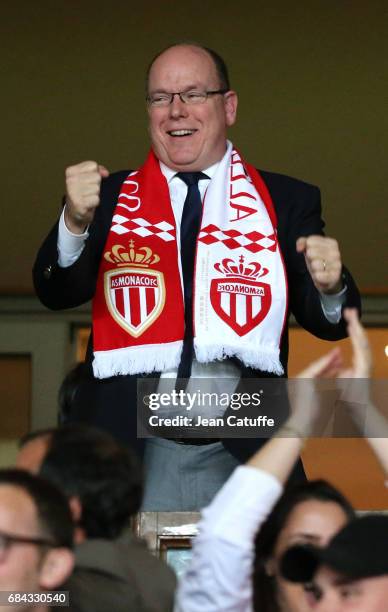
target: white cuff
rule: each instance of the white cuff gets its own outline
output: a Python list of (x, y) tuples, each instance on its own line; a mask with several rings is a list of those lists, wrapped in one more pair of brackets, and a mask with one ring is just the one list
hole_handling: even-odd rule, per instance
[(74, 234), (67, 228), (64, 217), (65, 207), (64, 207), (59, 221), (58, 232), (58, 240), (57, 244), (58, 252), (58, 263), (60, 267), (68, 267), (77, 261), (83, 250), (85, 245), (85, 241), (89, 235), (87, 228), (85, 232), (81, 234)]
[(320, 291), (320, 299), (323, 313), (328, 321), (333, 324), (337, 324), (341, 318), (342, 305), (345, 303), (347, 287), (346, 284), (341, 291), (335, 294), (325, 294)]

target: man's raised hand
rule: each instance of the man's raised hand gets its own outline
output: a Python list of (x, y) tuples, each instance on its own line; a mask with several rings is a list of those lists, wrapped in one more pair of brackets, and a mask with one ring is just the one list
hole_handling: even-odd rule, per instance
[(100, 202), (100, 191), (101, 179), (109, 176), (109, 171), (103, 166), (94, 161), (85, 161), (76, 165), (66, 168), (65, 176), (66, 178), (66, 196), (65, 219), (66, 226), (71, 232), (79, 234), (83, 233), (88, 225), (92, 222), (96, 209)]
[(307, 237), (300, 237), (296, 243), (296, 249), (298, 253), (303, 253), (305, 258), (306, 264), (315, 286), (320, 291), (327, 294), (338, 293), (342, 288), (342, 281), (341, 277), (342, 265), (341, 256), (338, 243), (335, 239), (324, 236), (316, 235), (312, 235)]

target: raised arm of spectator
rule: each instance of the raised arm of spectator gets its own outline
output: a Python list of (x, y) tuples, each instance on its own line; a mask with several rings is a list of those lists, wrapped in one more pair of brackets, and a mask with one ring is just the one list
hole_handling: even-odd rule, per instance
[(372, 356), (367, 334), (360, 322), (355, 309), (346, 309), (344, 314), (348, 327), (348, 333), (352, 343), (353, 353), (352, 362), (349, 368), (342, 370), (339, 374), (342, 392), (343, 408), (347, 408), (361, 433), (366, 439), (388, 477), (388, 423), (386, 418), (376, 407), (371, 400), (369, 380), (372, 369)]
[[(251, 577), (254, 554), (254, 540), (257, 532), (283, 491), (283, 486), (299, 457), (304, 437), (310, 434), (315, 420), (319, 417), (313, 381), (298, 387), (291, 403), (292, 415), (276, 436), (260, 449), (246, 465), (238, 467), (208, 507), (203, 510), (198, 534), (193, 546), (193, 557), (189, 569), (179, 584), (175, 612), (218, 612), (222, 610), (237, 610), (241, 612), (252, 612), (252, 592)], [(304, 378), (328, 375), (340, 367), (340, 353), (336, 348), (299, 375)]]

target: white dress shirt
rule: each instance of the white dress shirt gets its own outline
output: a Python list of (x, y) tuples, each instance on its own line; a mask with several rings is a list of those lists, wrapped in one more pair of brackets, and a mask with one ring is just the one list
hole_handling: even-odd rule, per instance
[(255, 549), (254, 543), (256, 534), (282, 493), (283, 489), (279, 481), (267, 472), (246, 466), (239, 466), (218, 493), (209, 506), (202, 511), (202, 517), (198, 526), (199, 532), (193, 543), (193, 554), (189, 567), (179, 582), (176, 599), (175, 612), (252, 612), (252, 572)]

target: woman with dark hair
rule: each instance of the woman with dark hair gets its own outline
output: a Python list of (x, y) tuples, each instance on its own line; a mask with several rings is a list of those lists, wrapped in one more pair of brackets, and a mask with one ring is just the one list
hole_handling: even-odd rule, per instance
[(256, 538), (255, 547), (255, 559), (253, 575), (253, 609), (258, 612), (300, 612), (303, 595), (301, 586), (284, 580), (278, 572), (278, 564), (284, 552), (293, 544), (306, 543), (324, 546), (341, 527), (355, 516), (355, 512), (348, 500), (334, 487), (324, 480), (316, 480), (291, 487), (283, 494), (262, 526)]

